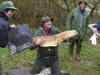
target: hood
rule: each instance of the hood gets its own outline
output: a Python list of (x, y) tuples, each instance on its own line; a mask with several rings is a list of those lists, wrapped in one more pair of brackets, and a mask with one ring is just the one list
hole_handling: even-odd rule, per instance
[(79, 0), (79, 4), (81, 1), (87, 2), (85, 3), (89, 2), (86, 0)]

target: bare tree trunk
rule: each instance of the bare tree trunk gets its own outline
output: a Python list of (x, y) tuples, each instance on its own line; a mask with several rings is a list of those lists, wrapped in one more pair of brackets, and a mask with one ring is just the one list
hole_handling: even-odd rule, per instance
[(73, 0), (74, 7), (78, 6), (76, 5), (75, 0)]
[(56, 0), (51, 0), (53, 4), (59, 7), (59, 9), (61, 9), (63, 11), (67, 11), (67, 12), (69, 11), (65, 8), (64, 8), (58, 4), (57, 5)]
[(90, 16), (91, 17), (92, 17), (92, 13), (93, 13), (97, 6), (100, 2), (100, 0), (98, 0), (96, 3), (95, 0), (94, 1), (94, 3), (95, 3), (93, 7), (92, 7), (88, 5), (87, 6), (91, 9)]
[[(57, 6), (58, 14), (59, 21), (60, 25), (58, 26), (62, 27), (61, 18), (59, 8), (59, 6)], [(57, 0), (57, 4), (58, 4), (58, 0)]]
[(100, 2), (100, 0), (96, 3), (95, 4), (91, 11), (90, 16), (91, 17), (93, 12), (97, 6)]
[(70, 12), (69, 6), (67, 1), (65, 0), (64, 1), (67, 7), (67, 11)]
[(50, 1), (50, 0), (49, 1), (49, 9), (51, 4)]

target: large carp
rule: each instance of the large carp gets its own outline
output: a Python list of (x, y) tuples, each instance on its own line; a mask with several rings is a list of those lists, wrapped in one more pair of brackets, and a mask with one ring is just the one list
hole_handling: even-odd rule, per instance
[[(40, 39), (46, 39), (44, 41), (40, 43), (40, 46), (44, 47), (55, 46), (59, 45), (60, 43), (64, 41), (64, 36), (68, 36), (66, 37), (70, 38), (76, 35), (78, 33), (74, 30), (69, 30), (71, 31), (66, 31), (59, 33), (55, 35), (49, 36), (39, 36)], [(33, 42), (36, 42), (38, 38), (39, 37), (36, 37), (32, 38)]]

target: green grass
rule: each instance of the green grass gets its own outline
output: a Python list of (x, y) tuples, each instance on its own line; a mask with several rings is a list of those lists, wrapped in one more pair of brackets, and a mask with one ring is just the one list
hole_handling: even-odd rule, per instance
[[(100, 75), (100, 65), (99, 67), (97, 63), (100, 62), (100, 47), (99, 45), (95, 46), (91, 45), (89, 42), (84, 42), (83, 45), (81, 53), (81, 60), (80, 62), (75, 60), (71, 62), (68, 61), (68, 46), (60, 46), (59, 49), (59, 56), (60, 66), (61, 70), (68, 72), (72, 75)], [(27, 69), (29, 72), (30, 68), (30, 65), (33, 64), (34, 64), (34, 62), (36, 55), (36, 50), (27, 50), (23, 51), (18, 54), (11, 56), (9, 55), (9, 51), (7, 47), (5, 48), (0, 48), (0, 56), (2, 64), (3, 70), (3, 75), (5, 75), (5, 71), (8, 69), (23, 68)], [(75, 57), (75, 49), (74, 51), (74, 59)]]

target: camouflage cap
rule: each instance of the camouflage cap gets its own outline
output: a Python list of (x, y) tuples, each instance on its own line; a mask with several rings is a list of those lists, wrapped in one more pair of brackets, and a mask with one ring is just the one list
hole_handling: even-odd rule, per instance
[(47, 16), (43, 16), (42, 19), (42, 23), (44, 23), (50, 20), (51, 20), (52, 23), (53, 20), (54, 19)]
[(1, 3), (0, 8), (1, 11), (6, 9), (10, 9), (8, 8), (13, 9), (14, 9), (14, 10), (18, 8), (15, 8), (12, 2), (13, 1), (3, 1), (5, 2)]

